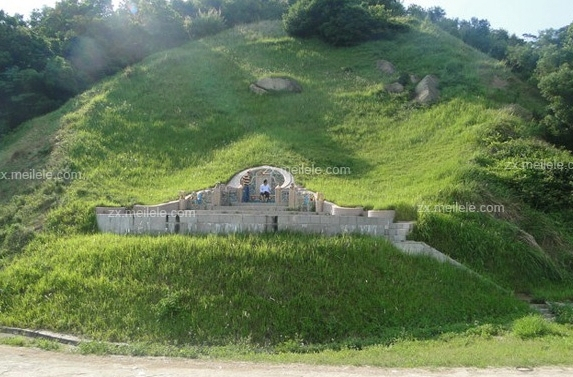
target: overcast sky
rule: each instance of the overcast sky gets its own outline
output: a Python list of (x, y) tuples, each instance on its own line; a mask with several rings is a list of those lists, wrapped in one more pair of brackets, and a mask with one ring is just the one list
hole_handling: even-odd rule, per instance
[[(558, 28), (571, 24), (573, 20), (573, 0), (403, 0), (404, 6), (414, 3), (426, 8), (437, 6), (442, 7), (446, 12), (447, 17), (452, 18), (469, 19), (475, 17), (488, 20), (493, 28), (497, 29), (502, 28), (519, 36), (525, 33), (536, 34), (541, 30), (552, 28)], [(27, 17), (34, 8), (41, 9), (44, 5), (53, 6), (57, 0), (0, 0), (0, 8), (10, 14), (20, 13)], [(115, 4), (120, 0), (114, 0)]]

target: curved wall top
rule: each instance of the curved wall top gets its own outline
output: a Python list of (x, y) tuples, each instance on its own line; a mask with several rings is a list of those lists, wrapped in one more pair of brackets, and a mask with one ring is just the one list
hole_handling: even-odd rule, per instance
[(239, 172), (227, 183), (227, 186), (238, 188), (241, 184), (241, 177), (245, 175), (249, 170), (254, 178), (258, 175), (268, 175), (277, 183), (278, 187), (283, 188), (287, 188), (294, 184), (294, 178), (292, 174), (284, 169), (271, 166), (266, 165), (262, 166), (252, 167)]

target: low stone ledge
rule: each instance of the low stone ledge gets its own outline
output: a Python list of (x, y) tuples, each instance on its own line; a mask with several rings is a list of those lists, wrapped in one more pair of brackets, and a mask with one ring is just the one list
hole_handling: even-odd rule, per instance
[(333, 207), (332, 210), (332, 215), (335, 216), (362, 216), (364, 212), (364, 211), (362, 207), (351, 208), (341, 207)]
[(82, 341), (80, 338), (70, 335), (59, 334), (48, 331), (38, 330), (23, 329), (17, 328), (12, 327), (0, 326), (0, 332), (10, 334), (23, 336), (35, 338), (40, 338), (58, 342), (61, 343), (76, 346)]
[(372, 218), (378, 218), (389, 219), (392, 223), (395, 217), (395, 210), (369, 210), (367, 213), (367, 217)]

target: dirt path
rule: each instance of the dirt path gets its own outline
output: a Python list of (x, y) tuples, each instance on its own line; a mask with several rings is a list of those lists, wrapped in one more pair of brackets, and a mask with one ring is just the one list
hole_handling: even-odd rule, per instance
[(168, 358), (146, 358), (113, 356), (101, 357), (49, 352), (36, 349), (0, 346), (0, 377), (74, 377), (78, 376), (95, 377), (167, 377), (191, 376), (198, 377), (243, 377), (282, 376), (315, 377), (383, 376), (402, 377), (442, 376), (453, 377), (495, 376), (500, 377), (529, 376), (542, 377), (573, 376), (573, 368), (545, 368), (520, 370), (516, 369), (478, 369), (468, 368), (421, 370), (423, 369), (385, 369), (365, 367), (338, 367), (297, 365), (281, 365), (235, 362), (215, 362)]

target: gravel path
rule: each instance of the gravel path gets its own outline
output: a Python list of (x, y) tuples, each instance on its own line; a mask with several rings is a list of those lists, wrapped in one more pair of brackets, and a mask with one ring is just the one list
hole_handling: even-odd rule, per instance
[(283, 365), (234, 362), (202, 361), (172, 358), (128, 357), (118, 356), (85, 356), (65, 353), (49, 352), (37, 349), (0, 346), (0, 377), (74, 377), (78, 376), (91, 377), (136, 377), (167, 376), (178, 377), (183, 376), (206, 377), (240, 377), (285, 376), (308, 377), (390, 376), (397, 377), (420, 377), (424, 376), (469, 377), (486, 376), (509, 377), (519, 376), (542, 377), (573, 376), (573, 368), (564, 368), (550, 367), (531, 369), (516, 369), (512, 368), (490, 369), (459, 368), (451, 369), (390, 369), (363, 367), (338, 367), (303, 365), (299, 364)]

